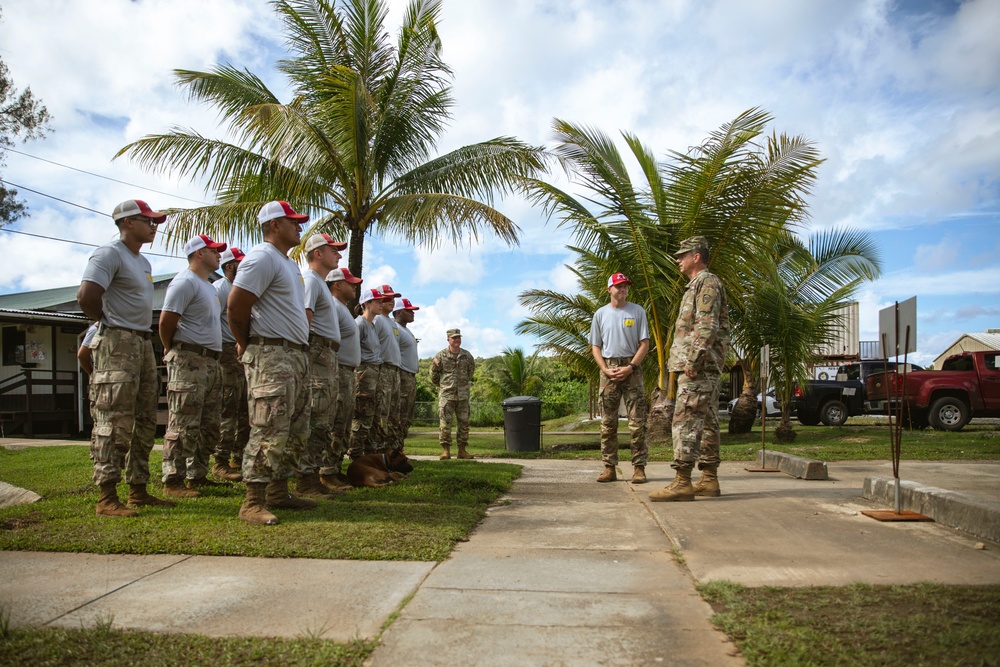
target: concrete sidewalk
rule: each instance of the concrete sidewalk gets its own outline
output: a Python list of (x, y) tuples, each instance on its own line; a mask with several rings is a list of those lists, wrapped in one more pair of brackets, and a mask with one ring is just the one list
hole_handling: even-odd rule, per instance
[[(442, 563), (382, 562), (170, 556), (115, 556), (0, 552), (0, 605), (10, 612), (12, 625), (91, 626), (113, 617), (114, 626), (218, 636), (318, 636), (339, 641), (377, 636), (385, 620), (406, 601), (369, 662), (373, 666), (402, 664), (579, 665), (739, 665), (743, 662), (725, 636), (710, 625), (711, 610), (695, 591), (693, 582), (726, 579), (749, 585), (839, 585), (853, 582), (898, 583), (1000, 584), (1000, 545), (936, 523), (881, 523), (859, 514), (862, 509), (888, 509), (861, 496), (865, 477), (892, 476), (888, 463), (830, 463), (828, 481), (804, 481), (777, 473), (747, 473), (743, 464), (726, 463), (719, 472), (724, 496), (687, 503), (650, 503), (647, 494), (667, 484), (674, 475), (666, 462), (649, 465), (650, 484), (634, 487), (626, 482), (596, 484), (600, 461), (525, 460), (523, 475), (473, 534)], [(969, 494), (987, 503), (1000, 501), (1000, 464), (902, 462), (901, 478)], [(631, 465), (620, 464), (620, 477), (629, 478)]]

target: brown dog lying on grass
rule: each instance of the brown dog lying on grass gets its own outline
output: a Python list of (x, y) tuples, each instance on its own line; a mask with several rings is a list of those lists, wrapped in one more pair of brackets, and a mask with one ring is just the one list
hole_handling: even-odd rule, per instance
[(347, 472), (348, 481), (355, 487), (377, 487), (391, 484), (404, 478), (413, 468), (408, 459), (401, 451), (394, 451), (390, 453), (375, 453), (362, 456), (352, 461), (348, 467)]

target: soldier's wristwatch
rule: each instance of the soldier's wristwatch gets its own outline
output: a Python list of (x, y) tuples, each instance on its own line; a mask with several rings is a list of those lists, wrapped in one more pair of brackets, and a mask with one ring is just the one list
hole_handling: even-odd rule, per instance
[(639, 370), (639, 366), (638, 365), (634, 363), (630, 363), (629, 365), (632, 369), (634, 372)]

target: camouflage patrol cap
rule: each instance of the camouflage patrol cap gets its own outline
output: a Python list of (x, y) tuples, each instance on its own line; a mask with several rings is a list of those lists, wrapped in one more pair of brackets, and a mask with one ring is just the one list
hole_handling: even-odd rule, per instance
[(461, 337), (461, 333), (460, 329), (448, 329), (447, 332), (447, 338), (450, 339), (456, 337)]
[(702, 249), (707, 253), (709, 250), (709, 245), (706, 237), (702, 236), (694, 236), (683, 240), (674, 254), (675, 256), (679, 256), (688, 252)]

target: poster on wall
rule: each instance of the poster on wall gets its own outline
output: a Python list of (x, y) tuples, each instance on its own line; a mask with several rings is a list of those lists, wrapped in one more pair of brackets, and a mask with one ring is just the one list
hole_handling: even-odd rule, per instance
[(27, 342), (27, 356), (26, 361), (30, 363), (37, 363), (45, 360), (44, 344), (40, 341), (33, 340)]

